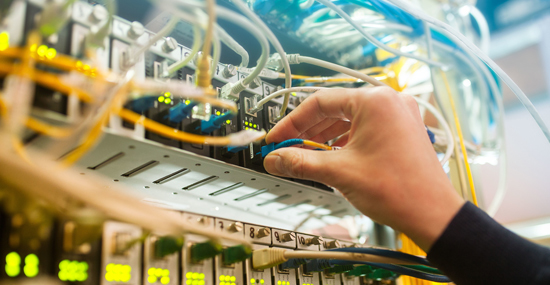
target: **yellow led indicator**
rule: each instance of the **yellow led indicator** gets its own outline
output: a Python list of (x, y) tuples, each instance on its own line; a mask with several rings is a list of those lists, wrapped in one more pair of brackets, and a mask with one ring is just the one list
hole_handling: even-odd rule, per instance
[(228, 282), (231, 280), (231, 276), (227, 275), (225, 278), (225, 281)]
[(216, 111), (216, 115), (220, 116), (219, 115), (222, 113), (220, 111)]
[(283, 283), (279, 280), (277, 283), (277, 285), (281, 285)]
[(159, 96), (158, 99), (158, 101), (162, 103), (162, 101), (163, 103), (165, 98), (163, 96)]
[(169, 92), (165, 92), (164, 95), (166, 97), (170, 97), (171, 95), (171, 93)]
[[(297, 96), (297, 93), (296, 92), (292, 92), (291, 95), (293, 96)], [(306, 283), (306, 285), (307, 285), (307, 284)]]
[[(168, 269), (156, 268), (149, 268), (147, 272), (148, 274), (148, 279), (147, 277), (148, 282), (152, 284), (157, 282), (158, 281), (159, 281), (163, 284), (168, 284), (170, 281), (170, 277), (169, 279), (170, 272)], [(195, 273), (188, 272), (185, 276), (189, 279)], [(186, 283), (189, 285), (192, 283), (188, 282)], [(191, 280), (186, 280), (189, 281)]]
[(57, 53), (56, 49), (50, 48), (46, 51), (45, 56), (46, 58), (52, 60), (50, 59), (54, 59)]
[(253, 127), (256, 128), (257, 128), (257, 124), (254, 124)]
[(264, 284), (265, 283), (264, 279), (261, 279), (260, 282), (260, 284)]
[(130, 281), (131, 277), (131, 267), (128, 265), (110, 263), (106, 266), (106, 270), (105, 279), (110, 282), (116, 281), (117, 282), (126, 282)]
[(235, 282), (236, 281), (236, 277), (235, 276), (231, 276), (230, 280), (231, 282)]
[(167, 98), (164, 100), (165, 104), (170, 104), (171, 103), (171, 99), (169, 98)]
[(6, 50), (9, 46), (9, 34), (7, 32), (4, 32), (0, 33), (0, 51), (2, 51)]
[(245, 122), (245, 124), (247, 127), (249, 123), (247, 122)]
[(61, 281), (78, 281), (82, 282), (88, 279), (88, 274), (87, 272), (88, 268), (88, 263), (84, 261), (81, 262), (77, 261), (64, 260), (59, 263), (59, 267), (60, 271), (59, 270), (58, 276)]
[(37, 48), (36, 52), (38, 56), (43, 57), (45, 56), (48, 49), (49, 48), (45, 45), (41, 45)]
[[(255, 282), (255, 279), (251, 279), (250, 282), (251, 284), (255, 284), (256, 280)], [(279, 283), (279, 285), (280, 285), (280, 284)]]
[(190, 100), (186, 100), (185, 103), (187, 105), (191, 104), (190, 103)]
[(37, 276), (39, 272), (39, 261), (38, 257), (34, 254), (30, 254), (25, 257), (25, 265), (23, 269), (25, 276), (29, 277), (30, 278)]
[(225, 275), (220, 275), (219, 279), (220, 281), (224, 281), (225, 279)]
[(247, 127), (245, 127), (245, 130), (249, 130), (249, 128)]
[(19, 254), (15, 252), (9, 252), (11, 253), (7, 254), (5, 259), (6, 261), (5, 270), (6, 274), (10, 277), (15, 277), (19, 275), (20, 273), (20, 269), (21, 259)]
[(231, 120), (226, 120), (226, 124), (231, 124)]
[[(226, 285), (226, 283), (224, 282), (220, 282), (219, 285)], [(228, 285), (229, 285), (229, 284), (228, 283)]]

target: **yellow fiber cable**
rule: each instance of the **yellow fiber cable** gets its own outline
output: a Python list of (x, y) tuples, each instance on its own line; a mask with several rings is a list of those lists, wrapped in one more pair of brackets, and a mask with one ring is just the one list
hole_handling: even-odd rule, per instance
[(330, 146), (323, 144), (308, 140), (303, 140), (303, 144), (307, 146), (315, 147), (316, 148), (326, 150), (330, 150), (334, 149)]
[(26, 127), (34, 131), (51, 137), (60, 138), (71, 136), (72, 132), (70, 129), (57, 127), (46, 124), (40, 121), (33, 118), (29, 117), (26, 122)]
[(478, 205), (477, 198), (474, 186), (473, 178), (468, 160), (466, 148), (464, 143), (463, 134), (461, 129), (459, 120), (458, 116), (452, 95), (451, 90), (445, 72), (441, 70), (441, 74), (447, 91), (453, 114), (456, 127), (459, 138), (461, 148), (464, 159), (464, 163), (466, 170), (467, 175), (473, 202), (476, 206)]
[(135, 124), (139, 124), (143, 125), (146, 129), (150, 131), (172, 139), (178, 140), (189, 143), (200, 144), (206, 144), (218, 146), (225, 146), (230, 144), (231, 140), (227, 137), (217, 137), (198, 135), (193, 134), (181, 131), (164, 125), (156, 122), (136, 113), (126, 109), (122, 109), (117, 113), (121, 118), (125, 120)]

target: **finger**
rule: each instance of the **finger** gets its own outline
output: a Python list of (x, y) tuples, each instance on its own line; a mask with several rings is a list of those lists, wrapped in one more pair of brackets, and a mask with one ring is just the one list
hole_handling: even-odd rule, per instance
[(340, 119), (328, 118), (324, 120), (315, 125), (298, 136), (297, 138), (308, 139), (315, 136), (331, 126)]
[(319, 151), (290, 147), (288, 148), (282, 148), (274, 151), (265, 157), (264, 164), (265, 170), (274, 175), (310, 180), (326, 183), (331, 180), (331, 176), (335, 173), (332, 169), (333, 162), (335, 158), (333, 151)]
[(350, 134), (351, 133), (347, 132), (335, 141), (332, 145), (333, 146), (343, 147), (344, 146), (348, 143)]
[(293, 138), (296, 138), (311, 128), (327, 118), (346, 119), (351, 120), (353, 116), (356, 97), (362, 94), (372, 92), (368, 89), (334, 89), (332, 90), (322, 90), (315, 93), (307, 99), (294, 110), (279, 122), (270, 132), (266, 138), (267, 143), (278, 142)]
[(336, 138), (349, 131), (351, 126), (351, 122), (339, 120), (318, 134), (310, 138), (310, 140), (321, 143), (325, 143), (330, 140)]

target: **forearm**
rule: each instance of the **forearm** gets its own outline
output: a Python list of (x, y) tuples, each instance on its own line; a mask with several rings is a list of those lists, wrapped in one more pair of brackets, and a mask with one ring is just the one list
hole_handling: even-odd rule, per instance
[(467, 202), (460, 210), (450, 223), (441, 236), (433, 245), (428, 254), (428, 259), (455, 282), (461, 284), (550, 284), (550, 249), (532, 243), (520, 237), (506, 229), (472, 204)]

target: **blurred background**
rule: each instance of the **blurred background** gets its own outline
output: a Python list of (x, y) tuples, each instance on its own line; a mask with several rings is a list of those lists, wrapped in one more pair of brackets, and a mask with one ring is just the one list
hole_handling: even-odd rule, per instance
[[(506, 118), (506, 135), (509, 160), (507, 175), (507, 194), (495, 218), (500, 222), (505, 224), (512, 230), (528, 238), (550, 245), (550, 148), (542, 133), (526, 110), (511, 92), (504, 87), (504, 98)], [(550, 122), (550, 0), (478, 0), (476, 6), (485, 15), (491, 31), (491, 44), (490, 55), (511, 77), (531, 99), (546, 122)], [(485, 201), (491, 201), (498, 183), (498, 174), (495, 169), (481, 167), (482, 177), (478, 182), (483, 188), (483, 197)]]

